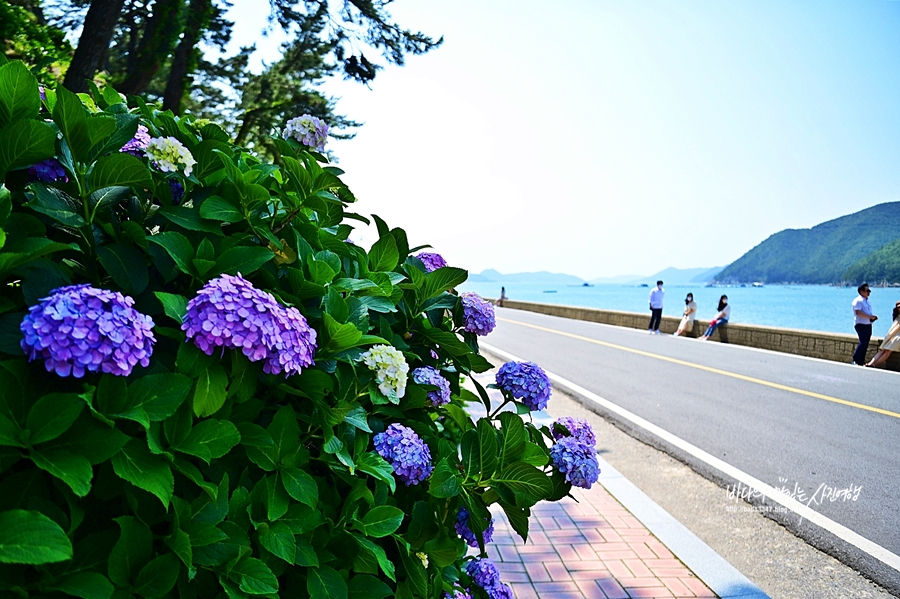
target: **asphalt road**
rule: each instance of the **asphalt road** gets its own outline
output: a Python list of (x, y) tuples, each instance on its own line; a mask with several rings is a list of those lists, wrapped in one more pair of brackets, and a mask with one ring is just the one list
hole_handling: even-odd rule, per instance
[[(900, 466), (897, 461), (900, 438), (900, 374), (736, 346), (661, 335), (497, 307), (497, 326), (484, 342), (538, 365), (628, 410), (765, 483), (785, 491), (800, 502), (891, 552), (900, 556)], [(900, 573), (791, 513), (773, 516), (795, 533), (884, 584), (900, 579)], [(705, 475), (728, 484), (728, 478), (672, 447), (671, 452)], [(797, 392), (806, 390), (832, 399), (813, 397)], [(647, 439), (666, 450), (666, 443)]]

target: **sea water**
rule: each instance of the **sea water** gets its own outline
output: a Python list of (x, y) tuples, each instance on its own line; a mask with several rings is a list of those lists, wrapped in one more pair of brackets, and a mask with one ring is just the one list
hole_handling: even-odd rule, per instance
[[(768, 285), (761, 287), (722, 286), (706, 287), (702, 284), (693, 286), (665, 286), (664, 316), (680, 317), (683, 312), (685, 295), (691, 291), (698, 306), (697, 319), (708, 322), (715, 314), (720, 295), (727, 295), (732, 309), (730, 322), (808, 330), (854, 334), (851, 303), (858, 294), (855, 288), (812, 285)], [(458, 290), (475, 292), (486, 298), (499, 298), (501, 286), (505, 286), (506, 298), (513, 300), (645, 313), (650, 316), (648, 297), (651, 287), (615, 284), (594, 285), (589, 287), (526, 283), (475, 283), (465, 282)], [(873, 336), (882, 337), (891, 325), (891, 312), (896, 302), (900, 300), (900, 288), (882, 288), (874, 287), (869, 300), (874, 312), (880, 318), (873, 324)]]

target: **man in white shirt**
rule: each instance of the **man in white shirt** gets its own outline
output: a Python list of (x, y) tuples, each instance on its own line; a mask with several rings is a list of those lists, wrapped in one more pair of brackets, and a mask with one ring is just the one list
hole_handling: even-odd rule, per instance
[(649, 294), (649, 301), (651, 313), (651, 317), (649, 325), (648, 333), (653, 334), (660, 334), (659, 329), (663, 307), (664, 291), (662, 287), (664, 281), (658, 280), (656, 286)]
[(851, 364), (860, 365), (866, 364), (866, 357), (868, 346), (872, 333), (872, 323), (879, 318), (873, 314), (871, 306), (868, 299), (872, 291), (866, 282), (858, 287), (859, 295), (852, 301), (852, 307), (855, 323), (855, 329), (859, 339), (859, 343), (853, 355)]

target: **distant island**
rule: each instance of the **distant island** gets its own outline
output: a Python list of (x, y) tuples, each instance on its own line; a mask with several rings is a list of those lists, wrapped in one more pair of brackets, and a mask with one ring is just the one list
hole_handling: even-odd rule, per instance
[(757, 282), (767, 283), (828, 284), (856, 285), (861, 282), (890, 285), (900, 283), (900, 201), (882, 204), (805, 229), (787, 229), (774, 234), (718, 273), (713, 281), (722, 284), (735, 284)]

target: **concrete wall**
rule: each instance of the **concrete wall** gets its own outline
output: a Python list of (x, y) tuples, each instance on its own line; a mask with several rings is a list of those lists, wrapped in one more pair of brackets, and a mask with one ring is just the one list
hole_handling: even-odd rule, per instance
[[(718, 328), (710, 340), (806, 356), (840, 362), (849, 363), (858, 341), (855, 334), (841, 334), (735, 323), (729, 323)], [(650, 318), (649, 310), (646, 314), (508, 300), (503, 300), (497, 304), (507, 308), (534, 312), (567, 318), (645, 330)], [(661, 332), (671, 334), (677, 329), (681, 317), (663, 316), (660, 328)], [(900, 352), (894, 352), (882, 367), (900, 372)], [(708, 320), (694, 322), (694, 328), (687, 335), (696, 338), (704, 333), (708, 324)], [(867, 359), (873, 356), (881, 342), (881, 338), (872, 337)]]

